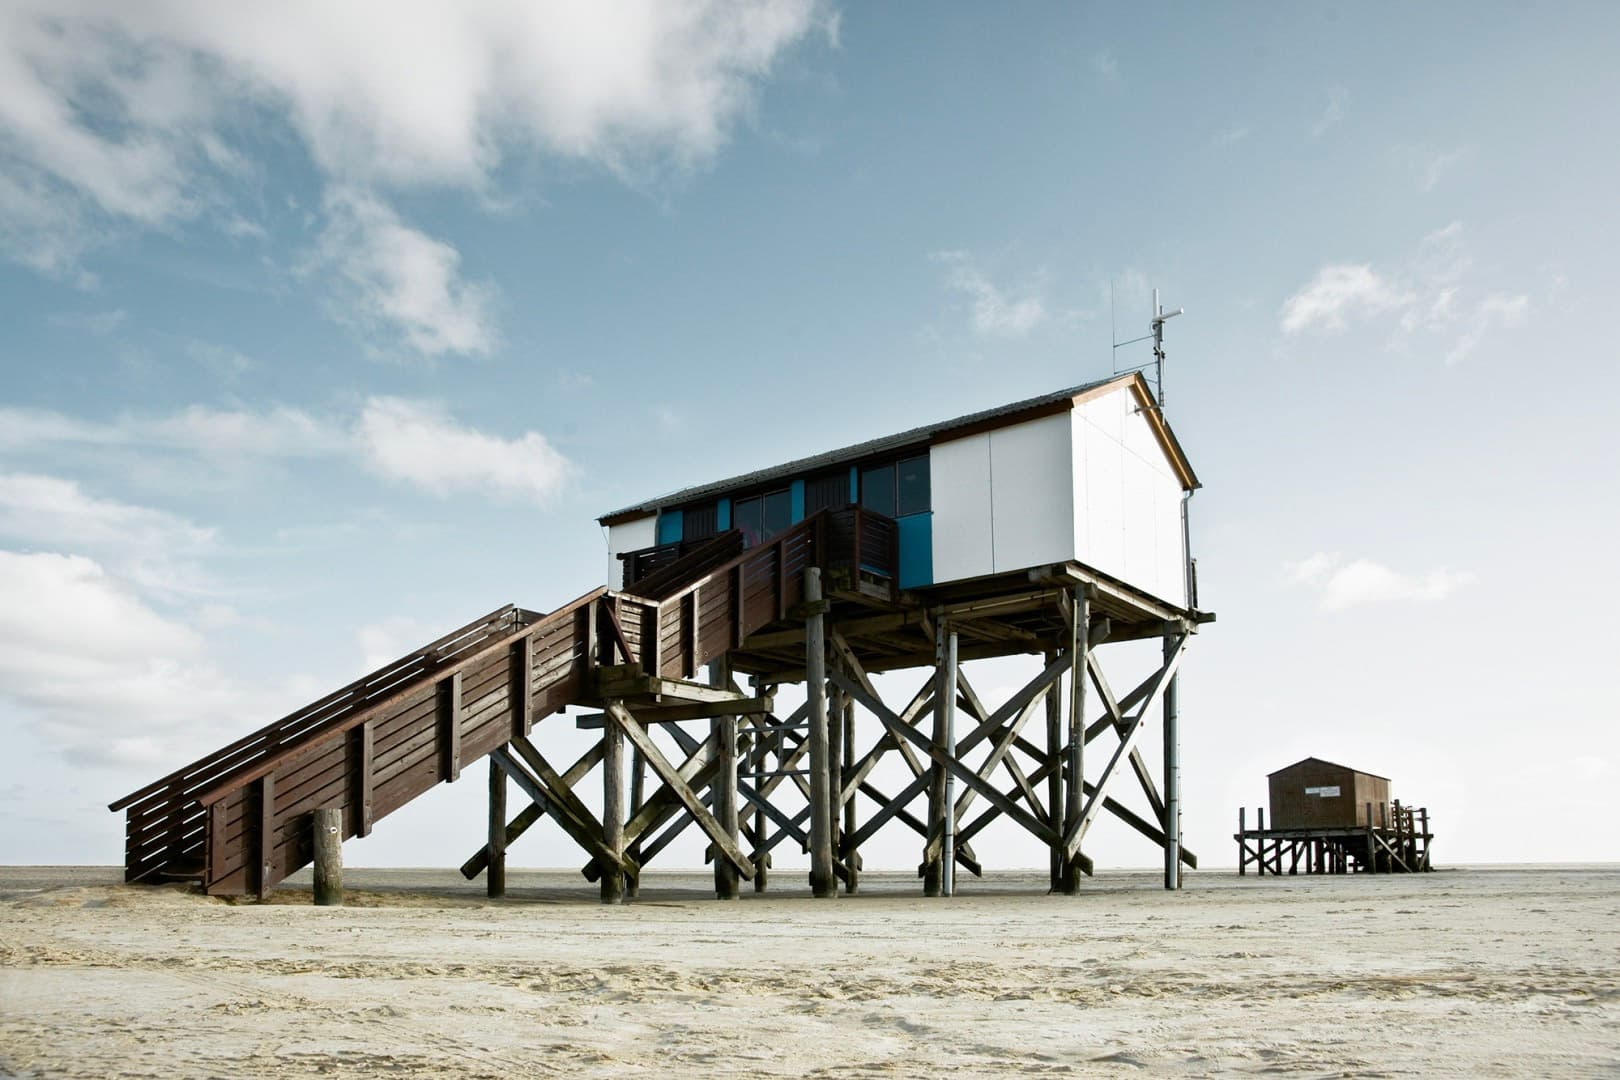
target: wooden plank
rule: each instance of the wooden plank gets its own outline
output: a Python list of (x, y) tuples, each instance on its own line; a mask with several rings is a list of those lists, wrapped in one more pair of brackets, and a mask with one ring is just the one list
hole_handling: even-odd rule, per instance
[(255, 856), (254, 891), (260, 900), (267, 899), (275, 882), (272, 860), (275, 841), (275, 784), (273, 774), (266, 774), (254, 782), (254, 799), (256, 815), (256, 826), (254, 832)]
[(533, 729), (532, 705), (532, 638), (525, 637), (512, 645), (510, 661), (510, 685), (508, 693), (508, 700), (511, 717), (511, 733), (516, 736), (525, 736)]
[(606, 857), (601, 864), (600, 894), (603, 904), (618, 904), (624, 901), (625, 881), (617, 866), (623, 861), (624, 845), (624, 785), (623, 752), (625, 735), (617, 715), (613, 715), (603, 733), (603, 807), (600, 834)]
[(627, 738), (641, 751), (650, 766), (715, 844), (722, 855), (732, 862), (742, 877), (751, 878), (755, 869), (746, 853), (730, 838), (679, 775), (676, 769), (653, 741), (647, 731), (622, 704), (610, 701), (606, 710), (623, 729)]

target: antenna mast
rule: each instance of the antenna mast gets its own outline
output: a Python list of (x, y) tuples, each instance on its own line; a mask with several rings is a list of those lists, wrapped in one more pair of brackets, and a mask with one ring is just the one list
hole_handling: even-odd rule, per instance
[[(1182, 307), (1167, 313), (1160, 304), (1158, 289), (1152, 291), (1152, 317), (1150, 321), (1150, 334), (1121, 342), (1115, 341), (1112, 347), (1115, 352), (1122, 347), (1151, 339), (1153, 343), (1154, 390), (1159, 410), (1162, 415), (1165, 398), (1163, 376), (1165, 353), (1163, 342), (1163, 325), (1168, 320), (1184, 313)], [(1149, 365), (1144, 364), (1121, 369), (1115, 365), (1115, 375), (1131, 371), (1140, 371)], [(1110, 286), (1112, 311), (1113, 284), (1111, 280)]]

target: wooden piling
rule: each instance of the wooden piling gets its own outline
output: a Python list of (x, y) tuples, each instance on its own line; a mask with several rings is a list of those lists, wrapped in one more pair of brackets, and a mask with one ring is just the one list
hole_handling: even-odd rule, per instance
[(830, 785), (831, 756), (828, 741), (826, 658), (821, 570), (810, 566), (804, 573), (804, 600), (811, 612), (806, 621), (806, 681), (809, 709), (810, 762), (811, 856), (810, 883), (814, 895), (819, 898), (836, 897), (836, 883), (833, 869)]
[[(844, 716), (841, 726), (843, 771), (848, 772), (853, 770), (856, 758), (854, 716), (854, 700), (845, 694)], [(843, 855), (846, 868), (845, 885), (846, 896), (858, 893), (861, 860), (857, 849), (853, 847)], [(855, 792), (850, 792), (843, 804), (843, 823), (841, 836), (855, 836), (859, 826)]]
[[(947, 802), (947, 770), (936, 760), (929, 765), (928, 780), (927, 827), (924, 850), (924, 893), (926, 897), (939, 897), (944, 889), (943, 861), (938, 858), (928, 858), (928, 852), (937, 840), (942, 840), (945, 816), (953, 810)], [(933, 617), (933, 630), (935, 653), (932, 745), (936, 751), (950, 753), (946, 745), (947, 701), (954, 702), (955, 686), (947, 683), (946, 654), (947, 647), (945, 622), (936, 611)]]
[(314, 877), (313, 894), (314, 904), (318, 906), (343, 906), (343, 889), (341, 848), (343, 836), (341, 807), (327, 807), (315, 810), (312, 815), (314, 859)]
[[(1063, 791), (1063, 771), (1058, 765), (1063, 753), (1062, 701), (1058, 685), (1054, 683), (1044, 691), (1046, 731), (1046, 749), (1050, 766), (1047, 777), (1047, 803), (1050, 819), (1055, 823), (1059, 821), (1064, 798)], [(1050, 891), (1056, 892), (1062, 887), (1063, 847), (1060, 831), (1050, 843), (1049, 862)], [(1046, 650), (1045, 657), (1047, 668), (1057, 661), (1057, 650)]]
[[(767, 816), (763, 808), (755, 804), (753, 821), (757, 852), (754, 858), (753, 886), (756, 893), (765, 893), (768, 887), (770, 856), (763, 848), (763, 840), (767, 833)], [(770, 742), (762, 735), (755, 740), (752, 753), (755, 764), (754, 772), (763, 772), (769, 760)], [(758, 676), (751, 676), (750, 685), (754, 698), (762, 696), (765, 686)]]
[[(940, 865), (941, 895), (948, 897), (955, 895), (956, 822), (955, 817), (955, 775), (947, 769), (945, 773), (941, 817), (942, 841)], [(958, 639), (954, 630), (944, 633), (948, 625), (943, 619), (939, 625), (945, 644), (945, 675), (943, 681), (947, 690), (943, 705), (943, 745), (946, 753), (954, 758), (956, 754), (955, 723), (957, 686)]]
[[(737, 735), (737, 717), (724, 716), (711, 719), (711, 733), (716, 741), (718, 766), (712, 784), (714, 814), (721, 827), (734, 842), (739, 838)], [(733, 900), (738, 898), (740, 877), (736, 866), (718, 854), (714, 860), (714, 881), (717, 900)], [(710, 686), (729, 690), (731, 682), (729, 661), (724, 656), (708, 665)]]
[(489, 758), (487, 839), (488, 861), (486, 872), (486, 890), (488, 898), (495, 899), (504, 897), (506, 890), (506, 849), (507, 837), (506, 804), (507, 777), (504, 769), (493, 755)]
[[(1164, 889), (1177, 891), (1182, 885), (1178, 713), (1178, 674), (1172, 674), (1163, 695), (1163, 738), (1164, 856)], [(1180, 643), (1167, 623), (1163, 643), (1163, 653), (1166, 664), (1170, 663)]]
[[(631, 820), (640, 812), (644, 802), (645, 785), (647, 766), (645, 758), (638, 749), (632, 748), (630, 768), (629, 811), (625, 820)], [(632, 877), (626, 876), (625, 891), (626, 899), (633, 899), (639, 896), (639, 875)], [(638, 835), (636, 839), (627, 847), (627, 855), (639, 866), (641, 859), (642, 837)]]
[[(1063, 834), (1067, 833), (1080, 820), (1084, 799), (1085, 671), (1089, 646), (1089, 599), (1083, 587), (1076, 587), (1072, 593), (1070, 611), (1069, 721), (1065, 753), (1066, 784)], [(1061, 868), (1060, 891), (1066, 895), (1075, 895), (1079, 890), (1081, 872), (1077, 860), (1067, 861)]]
[(1247, 856), (1245, 821), (1246, 815), (1246, 807), (1239, 807), (1238, 839), (1239, 843), (1239, 863), (1238, 872), (1240, 876), (1246, 876)]
[[(603, 804), (602, 825), (603, 843), (609, 854), (617, 856), (624, 852), (623, 826), (625, 821), (624, 802), (624, 733), (616, 713), (620, 710), (608, 708), (602, 731), (603, 747)], [(617, 865), (601, 865), (600, 893), (603, 904), (618, 904), (624, 901), (624, 875)]]

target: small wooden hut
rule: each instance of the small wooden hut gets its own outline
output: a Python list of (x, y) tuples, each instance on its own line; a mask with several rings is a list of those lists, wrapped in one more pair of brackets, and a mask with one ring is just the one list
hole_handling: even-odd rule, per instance
[(1303, 862), (1307, 873), (1383, 872), (1419, 872), (1431, 870), (1429, 848), (1431, 838), (1428, 808), (1412, 808), (1392, 799), (1390, 779), (1312, 756), (1268, 774), (1271, 825), (1268, 829), (1265, 809), (1256, 810), (1256, 827), (1250, 828), (1245, 808), (1239, 811), (1239, 875), (1245, 874), (1251, 862), (1260, 874), (1282, 874), (1285, 860), (1290, 874), (1297, 874)]

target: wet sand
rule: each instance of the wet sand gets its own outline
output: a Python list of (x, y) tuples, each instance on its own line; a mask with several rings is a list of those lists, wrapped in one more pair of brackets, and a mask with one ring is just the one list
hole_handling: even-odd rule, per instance
[(349, 903), (339, 910), (309, 907), (308, 885), (285, 884), (272, 904), (230, 903), (170, 888), (125, 888), (112, 868), (0, 868), (0, 1075), (11, 1077), (398, 1076), (866, 1076), (965, 1075), (1620, 1076), (1620, 866), (1459, 869), (1415, 877), (1241, 878), (1226, 870), (1192, 874), (1181, 894), (1164, 893), (1153, 874), (1103, 870), (1075, 899), (1045, 895), (1044, 874), (996, 873), (947, 901), (921, 899), (915, 877), (869, 874), (859, 897), (813, 901), (796, 872), (781, 871), (771, 893), (722, 904), (708, 898), (706, 874), (649, 874), (640, 901), (605, 909), (576, 872), (509, 871), (510, 898), (494, 904), (452, 871), (348, 870)]

